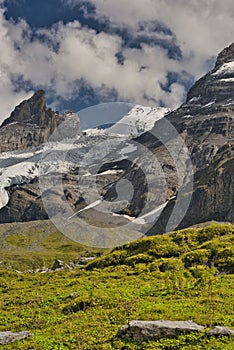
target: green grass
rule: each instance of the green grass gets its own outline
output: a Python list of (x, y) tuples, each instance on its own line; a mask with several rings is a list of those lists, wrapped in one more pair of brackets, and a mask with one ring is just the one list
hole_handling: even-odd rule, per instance
[[(204, 333), (180, 337), (176, 339), (163, 339), (146, 343), (137, 343), (117, 339), (116, 334), (120, 326), (133, 319), (146, 320), (192, 320), (208, 328), (218, 324), (234, 328), (234, 273), (230, 271), (233, 241), (233, 225), (215, 225), (202, 229), (191, 229), (177, 232), (169, 235), (146, 238), (115, 249), (83, 267), (72, 271), (59, 271), (52, 273), (41, 274), (17, 273), (9, 269), (0, 269), (0, 330), (8, 330), (15, 331), (28, 330), (34, 333), (34, 337), (5, 346), (1, 349), (72, 350), (106, 350), (110, 349), (135, 350), (155, 350), (159, 349), (170, 350), (182, 349), (195, 350), (234, 350), (234, 340), (228, 337), (208, 338)], [(208, 267), (209, 258), (214, 260), (213, 267)], [(22, 247), (22, 240), (17, 237), (17, 241)], [(74, 297), (69, 296), (76, 291)]]
[(41, 268), (45, 266), (49, 268), (53, 265), (54, 260), (58, 258), (67, 263), (72, 262), (77, 262), (81, 256), (88, 256), (105, 251), (103, 250), (86, 247), (69, 239), (57, 230), (50, 221), (33, 221), (35, 222), (21, 223), (13, 223), (0, 225), (0, 259), (2, 267), (23, 271), (34, 268)]

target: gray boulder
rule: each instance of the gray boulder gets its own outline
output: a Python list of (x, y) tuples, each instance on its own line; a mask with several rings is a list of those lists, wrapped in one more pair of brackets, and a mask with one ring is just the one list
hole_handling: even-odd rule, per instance
[(95, 259), (97, 257), (81, 257), (79, 261), (80, 264), (83, 265)]
[(174, 338), (182, 334), (186, 334), (194, 332), (199, 332), (204, 330), (204, 327), (197, 324), (191, 321), (169, 321), (160, 320), (156, 321), (131, 321), (126, 325), (122, 326), (119, 330), (117, 335), (122, 338), (130, 339), (136, 341), (144, 341), (155, 340), (161, 338)]
[(22, 331), (17, 333), (13, 333), (9, 331), (4, 331), (0, 332), (0, 345), (5, 345), (11, 343), (15, 341), (21, 340), (28, 337), (32, 337), (33, 335), (33, 334), (27, 331)]
[(53, 271), (60, 269), (64, 269), (67, 265), (61, 260), (60, 259), (56, 259), (51, 269)]
[(213, 329), (208, 332), (207, 331), (207, 335), (212, 336), (227, 336), (234, 335), (234, 331), (232, 330), (228, 327), (219, 326), (215, 326)]

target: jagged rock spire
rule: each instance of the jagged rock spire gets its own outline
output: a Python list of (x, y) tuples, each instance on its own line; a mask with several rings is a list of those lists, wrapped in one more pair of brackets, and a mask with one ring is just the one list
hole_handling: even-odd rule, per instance
[[(62, 129), (61, 137), (63, 138), (65, 130), (67, 138), (71, 134), (79, 134), (80, 130), (79, 119), (75, 113), (72, 120), (71, 113), (59, 114), (46, 106), (46, 94), (44, 90), (37, 90), (31, 98), (20, 103), (3, 123), (0, 128), (0, 152), (3, 152), (15, 150), (23, 150), (29, 148), (36, 147), (48, 141), (48, 140), (57, 128), (60, 133)], [(66, 121), (63, 128), (58, 128), (58, 127), (62, 122)], [(76, 127), (73, 126), (74, 122), (76, 122)]]
[(32, 97), (27, 100), (25, 100), (18, 105), (11, 114), (9, 118), (8, 118), (3, 122), (2, 126), (4, 126), (8, 124), (16, 122), (23, 123), (29, 123), (36, 124), (40, 126), (42, 120), (47, 110), (46, 103), (46, 95), (44, 90), (39, 90), (35, 92), (35, 93)]

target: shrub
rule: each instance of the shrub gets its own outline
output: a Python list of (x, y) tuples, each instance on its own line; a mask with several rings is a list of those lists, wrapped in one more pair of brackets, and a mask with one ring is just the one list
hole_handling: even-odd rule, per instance
[(199, 233), (198, 231), (197, 238), (198, 242), (201, 243), (211, 240), (215, 237), (218, 236), (223, 236), (229, 233), (233, 233), (233, 229), (232, 225), (228, 225), (222, 224), (224, 225), (213, 224), (213, 225), (205, 227)]
[(190, 252), (184, 255), (182, 259), (184, 263), (186, 268), (193, 267), (191, 266), (198, 265), (207, 264), (209, 259), (210, 252), (206, 249), (199, 249)]
[(167, 270), (172, 270), (176, 271), (180, 270), (184, 268), (183, 262), (180, 259), (176, 258), (170, 258), (168, 259), (162, 259), (160, 264), (159, 265), (159, 270), (162, 272), (169, 271)]
[(127, 258), (126, 257), (126, 262), (128, 265), (133, 266), (136, 264), (143, 263), (147, 263), (152, 262), (153, 258), (151, 257), (147, 254), (139, 254), (131, 256)]

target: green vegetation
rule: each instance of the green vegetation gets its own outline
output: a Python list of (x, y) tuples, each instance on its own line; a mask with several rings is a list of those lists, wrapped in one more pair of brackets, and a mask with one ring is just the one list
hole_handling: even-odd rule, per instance
[[(34, 333), (34, 337), (2, 347), (4, 350), (13, 349), (27, 350), (31, 349), (40, 350), (102, 350), (116, 349), (129, 350), (186, 350), (234, 350), (234, 339), (229, 337), (209, 338), (205, 333), (182, 336), (176, 339), (163, 339), (146, 343), (139, 343), (117, 339), (116, 334), (120, 326), (133, 319), (150, 320), (166, 319), (171, 320), (191, 320), (209, 328), (217, 324), (234, 328), (234, 305), (233, 300), (234, 282), (233, 265), (234, 261), (233, 240), (234, 225), (213, 225), (202, 229), (190, 229), (176, 232), (166, 235), (146, 238), (119, 247), (84, 266), (71, 271), (60, 271), (42, 274), (17, 273), (3, 266), (0, 272), (0, 330), (20, 331), (28, 330)], [(8, 237), (8, 242), (16, 241), (21, 250), (24, 243), (20, 235), (13, 238)], [(58, 243), (55, 238), (54, 247)]]
[(152, 270), (157, 269), (161, 271), (167, 269), (174, 269), (181, 268), (182, 265), (187, 268), (202, 266), (216, 267), (219, 272), (223, 272), (234, 273), (234, 226), (226, 224), (219, 225), (214, 224), (203, 228), (192, 228), (174, 232), (170, 234), (148, 237), (125, 245), (114, 249), (110, 254), (104, 255), (87, 265), (87, 269), (102, 268), (110, 266), (123, 265), (135, 266), (140, 263), (146, 264)]
[(21, 223), (13, 223), (0, 225), (0, 259), (1, 267), (23, 271), (30, 269), (35, 269), (45, 267), (50, 268), (57, 258), (62, 260), (67, 263), (72, 262), (77, 262), (80, 256), (90, 256), (103, 251), (101, 250), (83, 246), (80, 244), (70, 240), (59, 232), (50, 221), (33, 221), (35, 222)]

